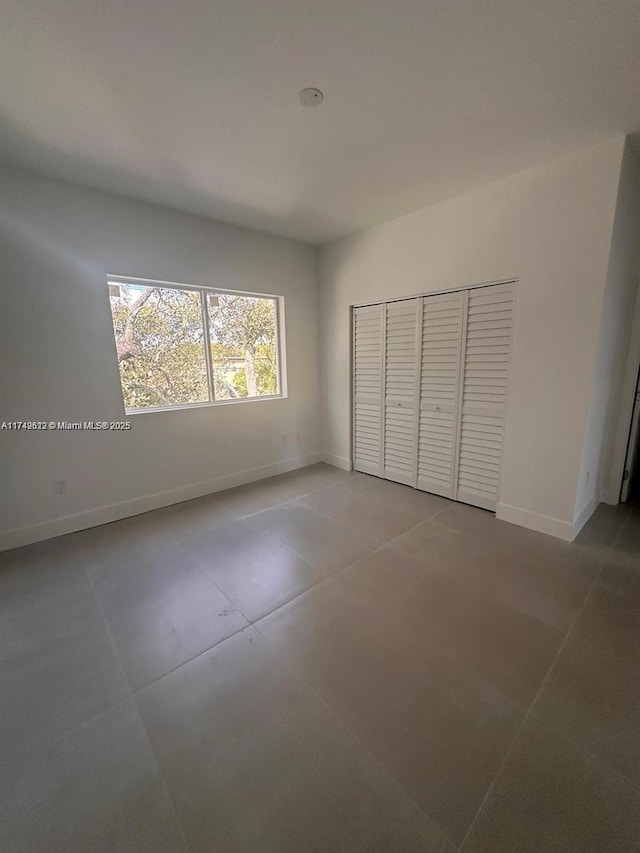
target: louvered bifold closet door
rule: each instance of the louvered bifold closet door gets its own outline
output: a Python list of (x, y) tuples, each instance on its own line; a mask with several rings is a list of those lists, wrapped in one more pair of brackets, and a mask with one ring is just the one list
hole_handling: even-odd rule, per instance
[(463, 332), (464, 302), (465, 294), (461, 292), (453, 293), (424, 298), (423, 308), (417, 481), (417, 488), (451, 498), (455, 495), (455, 474), (458, 400), (459, 394), (461, 349)]
[(383, 476), (382, 459), (384, 360), (384, 304), (354, 309), (354, 340), (354, 444), (353, 448), (354, 470), (378, 476)]
[(505, 284), (469, 290), (464, 359), (459, 453), (456, 496), (458, 500), (488, 509), (495, 509), (498, 498), (508, 381), (509, 375), (514, 306), (514, 284)]
[(417, 349), (419, 345), (418, 323), (421, 306), (421, 299), (410, 299), (386, 304), (385, 374), (384, 474), (385, 479), (414, 486), (416, 482), (416, 445), (417, 365)]

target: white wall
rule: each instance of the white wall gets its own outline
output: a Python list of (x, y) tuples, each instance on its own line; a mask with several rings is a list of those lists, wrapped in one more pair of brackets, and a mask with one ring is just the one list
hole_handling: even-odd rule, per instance
[[(638, 367), (637, 352), (633, 361), (630, 381), (625, 382), (625, 378), (640, 275), (640, 165), (636, 155), (627, 141), (621, 168), (600, 330), (600, 339), (594, 393), (585, 440), (576, 506), (577, 519), (601, 498), (611, 503), (618, 503)], [(587, 481), (586, 471), (598, 473)]]
[[(288, 399), (136, 415), (131, 433), (67, 432), (0, 432), (0, 547), (9, 547), (119, 517), (318, 460), (319, 444), (316, 252), (310, 247), (209, 220), (33, 177), (19, 172), (0, 170), (0, 420), (107, 421), (124, 419), (105, 276), (106, 272), (285, 296)], [(53, 480), (63, 477), (69, 482), (67, 494), (53, 494)]]
[(584, 437), (593, 394), (599, 329), (624, 139), (619, 138), (327, 245), (320, 251), (321, 351), (325, 458), (337, 464), (350, 465), (349, 306), (358, 303), (511, 278), (519, 278), (511, 383), (506, 428), (499, 517), (569, 539), (575, 535), (574, 516)]

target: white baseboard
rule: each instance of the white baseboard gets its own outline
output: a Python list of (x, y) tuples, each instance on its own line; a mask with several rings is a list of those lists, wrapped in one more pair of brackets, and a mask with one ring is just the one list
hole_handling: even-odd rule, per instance
[(600, 502), (600, 496), (595, 495), (577, 516), (575, 517), (573, 525), (574, 539), (590, 518)]
[(600, 497), (601, 501), (610, 505), (618, 505), (620, 502), (620, 487), (619, 485), (614, 488), (608, 487), (610, 488), (605, 489)]
[(284, 460), (268, 465), (150, 495), (144, 496), (130, 500), (96, 508), (77, 514), (66, 516), (24, 527), (0, 532), (0, 551), (25, 545), (89, 528), (203, 496), (311, 465), (323, 461), (322, 455), (318, 452)]
[(352, 467), (351, 460), (348, 458), (329, 453), (321, 453), (321, 460), (327, 464), (346, 471), (351, 471)]
[(496, 508), (496, 517), (500, 520), (506, 521), (538, 532), (544, 533), (569, 542), (575, 538), (574, 525), (572, 523), (499, 502)]

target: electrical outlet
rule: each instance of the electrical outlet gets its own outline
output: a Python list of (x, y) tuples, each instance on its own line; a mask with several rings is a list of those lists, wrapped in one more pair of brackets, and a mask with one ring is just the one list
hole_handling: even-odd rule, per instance
[(66, 478), (61, 478), (61, 479), (54, 481), (54, 492), (58, 494), (64, 494), (67, 490), (67, 483)]

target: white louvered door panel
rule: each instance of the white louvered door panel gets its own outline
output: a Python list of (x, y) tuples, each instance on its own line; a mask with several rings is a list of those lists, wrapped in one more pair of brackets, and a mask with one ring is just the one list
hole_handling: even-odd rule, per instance
[(355, 309), (353, 334), (354, 344), (353, 384), (354, 388), (354, 429), (353, 448), (354, 470), (383, 477), (382, 456), (383, 428), (384, 370), (384, 318), (386, 305), (376, 305)]
[(412, 486), (416, 485), (416, 427), (417, 349), (419, 345), (418, 323), (421, 300), (416, 298), (389, 303), (386, 308), (385, 369), (384, 478)]
[(514, 306), (514, 284), (505, 284), (469, 290), (462, 376), (460, 434), (456, 480), (457, 484), (456, 499), (488, 509), (495, 509), (498, 498), (508, 381), (509, 377)]
[(457, 444), (459, 391), (465, 298), (463, 291), (424, 298), (423, 306), (419, 422), (418, 433), (417, 484), (419, 489), (451, 498), (455, 496), (455, 475)]

